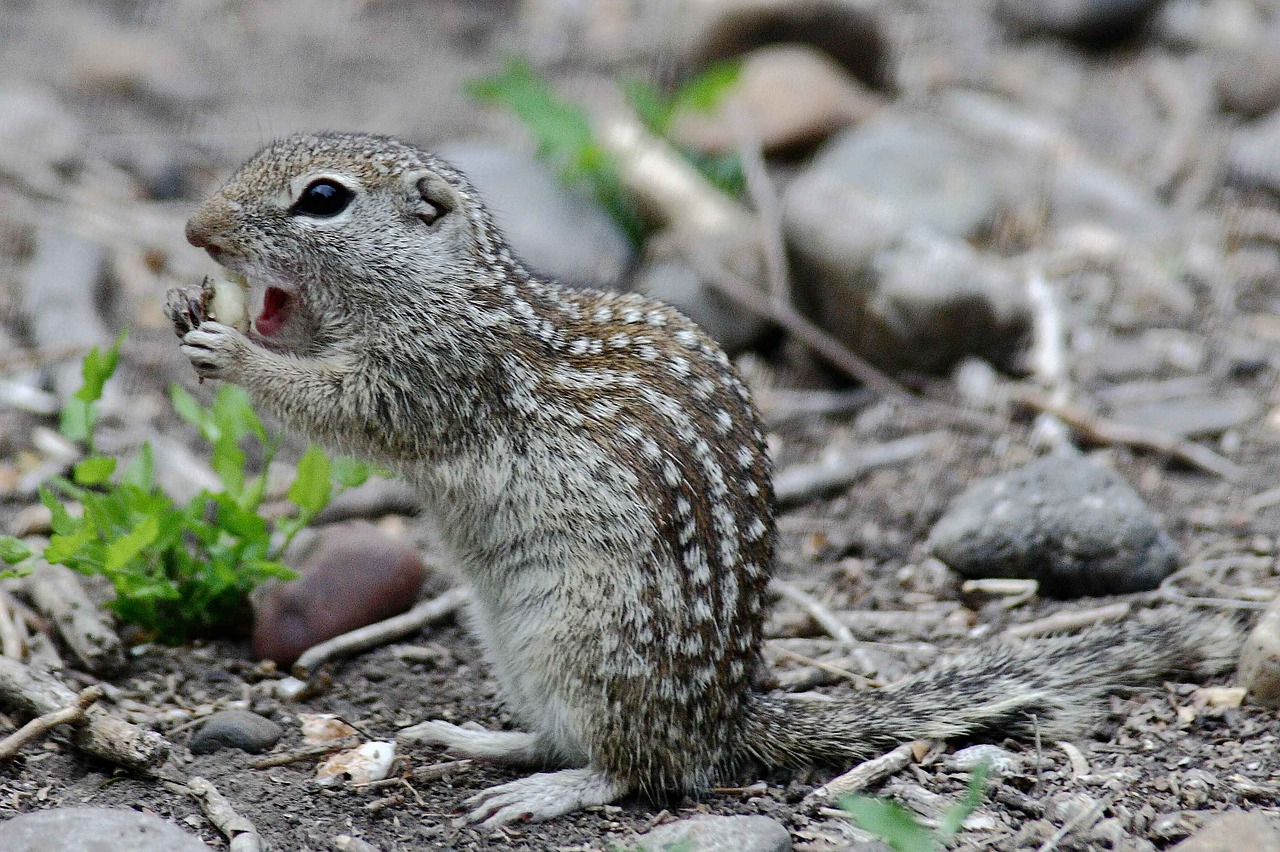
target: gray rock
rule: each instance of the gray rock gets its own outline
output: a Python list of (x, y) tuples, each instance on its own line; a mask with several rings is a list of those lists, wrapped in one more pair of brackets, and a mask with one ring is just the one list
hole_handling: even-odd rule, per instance
[(1113, 405), (1110, 419), (1134, 426), (1157, 430), (1189, 438), (1216, 436), (1228, 430), (1242, 425), (1258, 413), (1260, 404), (1254, 393), (1242, 390), (1231, 392), (1199, 394), (1154, 400), (1141, 400)]
[(1049, 34), (1071, 39), (1090, 47), (1106, 47), (1133, 36), (1161, 5), (1162, 0), (1000, 0), (996, 5), (996, 14), (1005, 23), (1017, 31), (1027, 34)]
[(22, 815), (0, 823), (0, 848), (8, 852), (145, 852), (208, 852), (211, 847), (157, 816), (126, 809), (91, 807), (52, 808)]
[(260, 753), (273, 747), (283, 735), (282, 727), (273, 721), (252, 712), (241, 710), (223, 710), (210, 715), (192, 738), (189, 746), (192, 753), (201, 754), (217, 751), (225, 747), (237, 748), (249, 753)]
[(1272, 27), (1246, 48), (1227, 58), (1218, 69), (1216, 80), (1218, 95), (1223, 107), (1248, 117), (1260, 116), (1280, 106), (1280, 29)]
[(1074, 454), (1044, 457), (1016, 470), (981, 481), (957, 497), (930, 533), (929, 544), (935, 556), (966, 577), (1032, 578), (1038, 580), (1044, 593), (1063, 597), (1131, 592), (1153, 588), (1176, 567), (1179, 552), (1161, 524), (1133, 489), (1115, 472)]
[(1273, 818), (1259, 812), (1231, 811), (1214, 817), (1192, 836), (1172, 847), (1168, 852), (1242, 852), (1246, 850), (1253, 852), (1280, 852), (1280, 833)]
[(643, 852), (666, 852), (678, 848), (684, 852), (787, 852), (793, 848), (788, 830), (776, 821), (764, 816), (734, 816), (704, 815), (681, 820), (660, 826), (637, 838), (636, 847)]
[(439, 147), (439, 155), (465, 172), (477, 188), (497, 223), (517, 255), (536, 271), (577, 287), (616, 288), (633, 258), (633, 250), (624, 232), (595, 199), (564, 187), (547, 167), (531, 156), (488, 145), (455, 143)]
[(1078, 157), (1058, 163), (1053, 170), (1050, 191), (1050, 211), (1053, 226), (1060, 228), (1083, 224), (1102, 226), (1125, 236), (1158, 239), (1168, 237), (1174, 225), (1169, 211), (1150, 190), (1118, 172), (1084, 157)]
[(1227, 182), (1244, 189), (1261, 189), (1280, 194), (1280, 110), (1235, 131), (1230, 140), (1226, 156)]
[[(926, 225), (940, 234), (962, 238), (980, 235), (996, 217), (998, 198), (997, 191), (983, 167), (986, 152), (954, 131), (923, 116), (888, 114), (858, 127), (847, 129), (831, 139), (809, 165), (806, 185), (821, 184), (832, 190), (877, 199), (907, 222)], [(786, 193), (789, 209), (801, 190), (793, 184)]]

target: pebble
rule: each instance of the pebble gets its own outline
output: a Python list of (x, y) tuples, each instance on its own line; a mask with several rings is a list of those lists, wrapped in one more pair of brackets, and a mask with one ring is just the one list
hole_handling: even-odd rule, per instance
[(1089, 47), (1107, 47), (1134, 36), (1160, 6), (1162, 0), (998, 0), (995, 10), (998, 19), (1019, 33), (1031, 35), (1049, 34), (1069, 39)]
[(1231, 135), (1226, 154), (1227, 182), (1242, 189), (1262, 189), (1280, 195), (1280, 111), (1275, 111), (1237, 130)]
[(237, 748), (253, 755), (269, 750), (279, 741), (283, 734), (282, 728), (277, 723), (258, 714), (243, 710), (223, 710), (211, 714), (192, 737), (189, 747), (192, 754), (207, 754), (226, 748)]
[(790, 834), (786, 828), (774, 820), (764, 816), (736, 816), (702, 815), (662, 825), (638, 837), (634, 845), (638, 852), (663, 852), (677, 848), (685, 852), (787, 852), (792, 849)]
[(1249, 699), (1254, 703), (1273, 708), (1280, 708), (1280, 597), (1273, 599), (1248, 635), (1242, 649), (1237, 671), (1238, 682), (1246, 688)]
[(1258, 414), (1261, 406), (1254, 394), (1244, 390), (1223, 392), (1112, 405), (1110, 418), (1118, 422), (1142, 428), (1153, 429), (1188, 438), (1196, 438), (1216, 436), (1243, 424)]
[(958, 496), (930, 533), (929, 541), (933, 554), (965, 577), (1000, 577), (1037, 579), (1044, 594), (1065, 597), (1132, 592), (1153, 588), (1176, 567), (1179, 556), (1176, 547), (1158, 519), (1137, 494), (1116, 472), (1075, 454), (1046, 456), (1012, 471), (980, 481)]
[(565, 187), (548, 167), (532, 156), (489, 145), (454, 143), (438, 147), (439, 155), (465, 172), (474, 184), (515, 252), (530, 268), (572, 286), (617, 289), (635, 254), (624, 231), (594, 198)]
[(867, 120), (882, 106), (882, 99), (852, 77), (827, 54), (806, 45), (765, 46), (744, 56), (738, 78), (711, 112), (687, 110), (674, 116), (671, 133), (674, 140), (699, 150), (723, 152), (736, 150), (741, 134), (730, 112), (731, 105), (741, 108), (754, 136), (767, 153), (807, 148), (819, 142), (838, 129)]
[(350, 521), (323, 527), (317, 543), (298, 571), (303, 576), (287, 583), (264, 584), (253, 598), (254, 614), (253, 649), (256, 656), (289, 667), (306, 649), (333, 637), (404, 612), (415, 603), (427, 571), (416, 548), (364, 521)]
[(127, 850), (131, 852), (209, 852), (210, 848), (197, 838), (155, 815), (122, 808), (88, 807), (51, 808), (24, 814), (0, 823), (0, 848), (8, 852), (105, 852), (109, 850)]
[(1171, 848), (1169, 852), (1252, 852), (1280, 852), (1280, 833), (1273, 819), (1264, 813), (1239, 811), (1231, 811), (1214, 817), (1194, 834)]

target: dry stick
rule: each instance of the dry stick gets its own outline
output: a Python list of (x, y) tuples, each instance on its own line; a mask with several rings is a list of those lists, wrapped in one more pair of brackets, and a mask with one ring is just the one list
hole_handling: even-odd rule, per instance
[(1004, 636), (1014, 638), (1025, 638), (1043, 636), (1085, 628), (1098, 624), (1121, 620), (1129, 615), (1131, 607), (1128, 601), (1090, 609), (1075, 611), (1063, 611), (1034, 621), (1012, 626), (1003, 632)]
[[(1029, 359), (1036, 379), (1047, 391), (1049, 399), (1056, 404), (1069, 403), (1070, 390), (1065, 327), (1057, 295), (1039, 269), (1033, 269), (1028, 278), (1027, 290), (1033, 316), (1033, 339)], [(1037, 417), (1036, 436), (1055, 450), (1060, 450), (1071, 446), (1068, 428), (1056, 415), (1042, 411)]]
[(779, 644), (774, 641), (769, 641), (769, 648), (774, 652), (783, 656), (789, 657), (806, 666), (812, 667), (844, 679), (852, 680), (870, 687), (878, 687), (882, 685), (879, 681), (837, 666), (800, 653)]
[(900, 745), (891, 751), (864, 762), (845, 773), (809, 793), (801, 802), (801, 810), (811, 810), (836, 802), (845, 797), (904, 769), (914, 761), (916, 743), (910, 742)]
[(1244, 473), (1237, 465), (1206, 447), (1159, 430), (1116, 422), (1091, 413), (1079, 406), (1068, 403), (1055, 403), (1034, 392), (1015, 390), (1012, 396), (1016, 401), (1039, 411), (1049, 412), (1061, 419), (1087, 439), (1099, 444), (1128, 446), (1152, 451), (1171, 456), (1187, 464), (1231, 481), (1239, 481)]
[(292, 669), (294, 676), (301, 680), (309, 680), (319, 666), (336, 657), (347, 656), (382, 645), (411, 634), (456, 612), (470, 597), (467, 589), (460, 587), (447, 591), (435, 598), (420, 602), (407, 612), (366, 627), (351, 631), (312, 647), (302, 654)]
[(740, 98), (733, 97), (727, 105), (727, 113), (733, 128), (737, 150), (742, 167), (747, 191), (757, 215), (762, 253), (769, 295), (777, 302), (790, 304), (791, 291), (778, 195), (765, 167), (761, 142), (753, 128)]
[(261, 758), (248, 764), (249, 768), (259, 770), (287, 765), (294, 763), (323, 758), (330, 754), (359, 746), (362, 741), (360, 737), (353, 735), (328, 742), (303, 746), (298, 748)]
[(850, 448), (847, 452), (829, 454), (816, 462), (791, 466), (777, 474), (774, 481), (775, 497), (780, 504), (786, 505), (805, 501), (822, 492), (848, 485), (874, 469), (912, 460), (941, 446), (949, 437), (946, 432), (936, 431), (921, 435), (915, 435), (882, 444)]
[(0, 646), (4, 657), (21, 661), (25, 654), (25, 646), (21, 627), (22, 617), (12, 605), (14, 599), (6, 592), (0, 592)]
[[(73, 731), (71, 741), (76, 747), (90, 755), (133, 769), (149, 770), (163, 764), (169, 753), (170, 745), (162, 736), (129, 723), (96, 706), (86, 708), (86, 721)], [(27, 716), (40, 716), (73, 704), (77, 695), (50, 673), (39, 671), (7, 658), (0, 657), (0, 705)]]
[(113, 674), (122, 671), (127, 664), (121, 640), (102, 612), (89, 598), (75, 573), (69, 568), (40, 561), (24, 579), (26, 589), (34, 605), (53, 622), (76, 656), (94, 674)]
[(236, 811), (230, 802), (216, 788), (211, 782), (201, 776), (193, 776), (187, 783), (187, 787), (199, 802), (202, 809), (212, 824), (228, 839), (230, 852), (261, 852), (265, 845), (260, 835), (251, 821)]
[(101, 686), (93, 685), (84, 689), (77, 695), (73, 704), (34, 718), (12, 734), (0, 741), (0, 761), (12, 758), (27, 744), (44, 735), (57, 726), (63, 724), (80, 724), (86, 721), (85, 711), (103, 696), (104, 692)]
[(835, 616), (832, 611), (814, 597), (788, 581), (773, 577), (770, 581), (770, 589), (782, 597), (800, 607), (825, 631), (838, 642), (847, 647), (853, 645), (856, 641), (852, 631)]

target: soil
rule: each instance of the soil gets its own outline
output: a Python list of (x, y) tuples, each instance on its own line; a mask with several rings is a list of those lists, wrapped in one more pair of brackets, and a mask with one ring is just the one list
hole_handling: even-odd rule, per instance
[[(516, 137), (509, 120), (473, 106), (460, 91), (467, 77), (494, 68), (504, 49), (530, 49), (534, 31), (513, 2), (266, 3), (256, 10), (215, 3), (50, 2), (5, 5), (0, 81), (48, 88), (83, 133), (82, 159), (120, 164), (133, 175), (181, 176), (175, 200), (148, 202), (163, 212), (179, 247), (182, 216), (218, 176), (268, 137), (290, 129), (339, 126), (398, 133), (428, 141), (482, 134)], [(247, 707), (284, 725), (283, 750), (299, 747), (298, 713), (336, 713), (376, 739), (390, 739), (405, 724), (431, 718), (507, 726), (492, 679), (462, 626), (451, 623), (331, 666), (321, 693), (296, 703), (275, 697), (279, 673), (254, 661), (243, 640), (180, 646), (136, 645), (127, 674), (111, 680), (108, 706), (163, 733), (176, 745), (173, 759), (156, 778), (133, 774), (84, 758), (58, 734), (0, 767), (0, 818), (52, 806), (97, 805), (144, 809), (184, 827), (218, 850), (228, 846), (190, 796), (164, 782), (198, 774), (213, 782), (277, 850), (331, 850), (338, 835), (353, 835), (383, 850), (588, 850), (620, 848), (660, 821), (700, 813), (766, 814), (788, 826), (799, 849), (841, 849), (856, 838), (839, 818), (803, 813), (797, 803), (834, 770), (775, 774), (747, 787), (661, 804), (630, 800), (540, 824), (481, 831), (453, 817), (467, 796), (519, 773), (468, 764), (433, 782), (413, 781), (413, 770), (449, 760), (431, 747), (402, 749), (392, 783), (360, 790), (318, 788), (312, 760), (259, 771), (248, 767), (255, 758), (233, 749), (195, 757), (185, 748), (201, 716), (229, 706)], [(769, 626), (772, 639), (807, 656), (836, 660), (882, 682), (923, 667), (940, 654), (990, 639), (1011, 624), (1125, 600), (1137, 608), (1158, 604), (1157, 595), (1021, 602), (963, 593), (959, 579), (929, 557), (923, 543), (932, 523), (967, 484), (1034, 458), (1028, 416), (1015, 412), (1002, 434), (966, 428), (915, 406), (875, 401), (856, 414), (787, 422), (771, 437), (778, 468), (812, 459), (833, 442), (878, 442), (940, 429), (950, 436), (941, 450), (867, 475), (849, 487), (782, 513), (778, 573), (834, 610), (917, 612), (896, 630), (858, 635), (865, 656), (852, 661), (792, 604), (779, 603)], [(969, 848), (1036, 849), (1078, 812), (1100, 802), (1102, 825), (1067, 832), (1055, 848), (1166, 848), (1195, 830), (1211, 812), (1240, 807), (1280, 814), (1280, 719), (1268, 708), (1206, 706), (1198, 685), (1171, 683), (1148, 694), (1115, 697), (1095, 732), (1075, 742), (1089, 765), (1083, 771), (1057, 743), (1001, 743), (1019, 758), (1017, 768), (995, 784), (959, 845)], [(1249, 620), (1268, 593), (1280, 592), (1280, 503), (1259, 508), (1248, 499), (1280, 484), (1276, 329), (1260, 321), (1280, 304), (1273, 277), (1242, 277), (1229, 309), (1207, 296), (1179, 327), (1209, 352), (1198, 367), (1153, 371), (1149, 379), (1204, 376), (1220, 391), (1241, 388), (1261, 403), (1257, 414), (1208, 442), (1240, 464), (1246, 475), (1233, 482), (1122, 446), (1098, 448), (1166, 521), (1189, 567), (1180, 589)], [(106, 424), (117, 444), (128, 445), (143, 420), (164, 431), (178, 427), (161, 400), (171, 380), (194, 385), (156, 308), (173, 265), (144, 291), (117, 285), (102, 308), (109, 321), (135, 329), (124, 354), (124, 386), (137, 412)], [(874, 789), (919, 804), (919, 788), (955, 800), (968, 778), (936, 754)], [(568, 91), (586, 92), (620, 67), (662, 68), (661, 58), (621, 50), (590, 61), (570, 56), (556, 69)], [(756, 357), (756, 386), (830, 383), (830, 377), (789, 345)], [(15, 480), (42, 417), (7, 409), (0, 414), (6, 481)], [(30, 247), (18, 240), (0, 244), (6, 335), (22, 335), (19, 274)], [(1254, 342), (1267, 357), (1246, 367), (1224, 354), (1228, 339)], [(961, 405), (950, 381), (919, 378), (931, 396)], [(784, 679), (804, 667), (771, 645), (773, 672)], [(32, 500), (11, 486), (2, 511), (9, 521)], [(1089, 58), (1100, 75), (1134, 59), (1129, 53)], [(862, 686), (829, 676), (819, 687), (830, 694)], [(1082, 383), (1085, 397), (1109, 385), (1100, 377)], [(67, 679), (76, 688), (93, 679), (69, 669)], [(401, 655), (402, 648), (425, 645), (437, 653)], [(1094, 333), (1127, 333), (1101, 319)]]

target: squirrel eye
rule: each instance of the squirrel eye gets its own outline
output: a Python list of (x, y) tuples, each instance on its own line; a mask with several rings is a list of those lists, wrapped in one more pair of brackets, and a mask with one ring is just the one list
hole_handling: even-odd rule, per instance
[(322, 178), (312, 182), (303, 190), (291, 208), (291, 213), (325, 217), (334, 216), (346, 208), (354, 196), (351, 190), (332, 179)]

